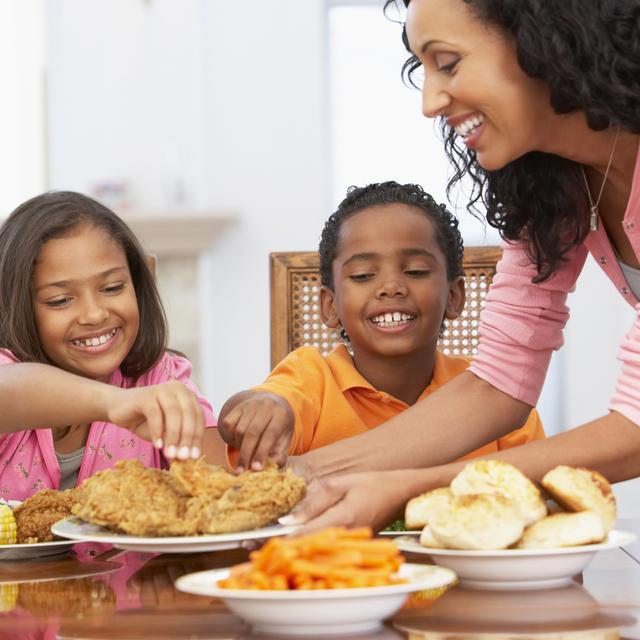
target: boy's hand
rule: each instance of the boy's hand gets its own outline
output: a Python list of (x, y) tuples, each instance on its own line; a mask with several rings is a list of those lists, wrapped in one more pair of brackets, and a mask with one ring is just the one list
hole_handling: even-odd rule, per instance
[(229, 409), (223, 407), (218, 424), (219, 432), (228, 445), (240, 450), (236, 471), (248, 469), (259, 470), (263, 468), (268, 459), (273, 459), (279, 466), (285, 463), (294, 427), (294, 415), (288, 402), (283, 398), (273, 393), (258, 391), (251, 391), (242, 393), (241, 398)]
[(206, 425), (203, 412), (196, 395), (183, 384), (177, 381), (171, 381), (162, 384), (128, 389), (112, 389), (115, 393), (108, 398), (107, 415), (110, 422), (130, 430), (138, 436), (151, 441), (157, 447), (162, 449), (168, 459), (200, 458), (202, 439)]

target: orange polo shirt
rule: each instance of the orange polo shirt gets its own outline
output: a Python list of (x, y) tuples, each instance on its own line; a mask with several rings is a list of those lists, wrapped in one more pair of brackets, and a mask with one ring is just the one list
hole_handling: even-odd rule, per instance
[[(289, 450), (289, 455), (297, 455), (361, 433), (376, 427), (410, 407), (406, 403), (384, 392), (377, 390), (357, 371), (345, 346), (340, 344), (325, 359), (315, 347), (302, 347), (292, 352), (278, 364), (263, 384), (252, 389), (267, 391), (280, 395), (288, 401), (295, 416), (294, 432)], [(517, 430), (466, 455), (463, 459), (479, 456), (520, 445), (529, 441), (546, 437), (537, 411), (532, 410), (525, 424)], [(471, 361), (466, 358), (447, 356), (437, 351), (431, 382), (422, 393), (418, 401), (423, 400), (441, 386), (467, 369)]]

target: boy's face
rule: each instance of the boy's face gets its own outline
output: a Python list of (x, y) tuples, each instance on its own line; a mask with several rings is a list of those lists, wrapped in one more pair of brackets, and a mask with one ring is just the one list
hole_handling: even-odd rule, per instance
[(121, 364), (134, 344), (139, 328), (139, 314), (136, 296), (125, 253), (121, 246), (102, 229), (84, 225), (67, 236), (48, 240), (42, 247), (35, 264), (33, 276), (35, 319), (42, 350), (54, 364), (70, 372), (93, 379), (106, 380)]
[(444, 318), (453, 319), (459, 315), (464, 304), (464, 281), (461, 277), (448, 282), (445, 257), (438, 245), (433, 223), (421, 210), (411, 206), (400, 203), (370, 207), (351, 216), (342, 224), (336, 257), (333, 263), (334, 291), (324, 288), (321, 292), (321, 316), (327, 327), (343, 326), (349, 337), (356, 360), (385, 357), (422, 356), (435, 350)]

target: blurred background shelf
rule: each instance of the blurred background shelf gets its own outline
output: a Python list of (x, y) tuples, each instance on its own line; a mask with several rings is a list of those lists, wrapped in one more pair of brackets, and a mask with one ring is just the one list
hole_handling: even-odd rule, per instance
[(238, 214), (231, 212), (191, 209), (137, 210), (124, 211), (120, 213), (141, 240), (146, 250), (150, 253), (160, 257), (167, 256), (175, 256), (196, 255), (211, 248), (223, 230), (238, 219)]

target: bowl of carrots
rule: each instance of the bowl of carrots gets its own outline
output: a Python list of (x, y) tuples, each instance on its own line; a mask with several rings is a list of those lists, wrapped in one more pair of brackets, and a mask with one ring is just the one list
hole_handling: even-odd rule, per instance
[(369, 528), (354, 529), (330, 528), (300, 537), (270, 539), (260, 550), (250, 554), (250, 561), (227, 569), (204, 571), (186, 575), (177, 580), (176, 587), (185, 592), (221, 598), (233, 613), (243, 618), (259, 632), (284, 635), (334, 635), (365, 632), (375, 629), (401, 607), (410, 593), (452, 584), (456, 581), (456, 573), (442, 567), (407, 563), (392, 540), (374, 539)]

